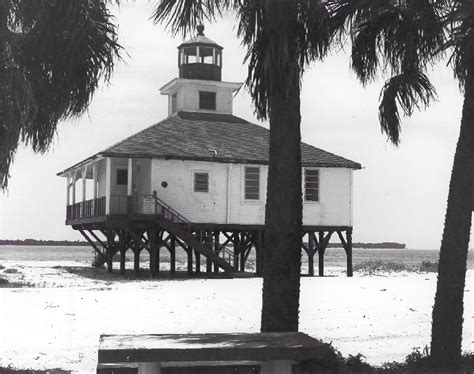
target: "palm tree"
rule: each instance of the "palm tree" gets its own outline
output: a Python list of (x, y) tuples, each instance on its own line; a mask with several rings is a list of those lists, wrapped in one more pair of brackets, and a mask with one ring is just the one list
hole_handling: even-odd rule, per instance
[(363, 84), (375, 78), (378, 70), (390, 69), (392, 76), (382, 88), (379, 115), (382, 129), (396, 146), (400, 139), (400, 107), (405, 115), (411, 115), (415, 108), (426, 107), (437, 94), (425, 73), (427, 67), (442, 58), (449, 49), (454, 73), (464, 91), (464, 102), (460, 132), (452, 170), (444, 228), (440, 252), (437, 288), (433, 313), (431, 349), (431, 360), (434, 365), (440, 367), (458, 367), (461, 355), (463, 303), (468, 247), (470, 235), (474, 185), (474, 2), (461, 0), (436, 1), (424, 0), (367, 0), (353, 1), (344, 0), (331, 2), (333, 20), (339, 28), (348, 19), (352, 30), (352, 66)]
[(238, 35), (248, 50), (246, 59), (249, 63), (246, 82), (252, 97), (258, 119), (270, 119), (270, 130), (269, 169), (266, 207), (262, 311), (261, 330), (265, 332), (274, 331), (297, 331), (299, 299), (301, 252), (302, 210), (300, 131), (300, 84), (305, 65), (311, 61), (324, 58), (335, 35), (327, 25), (329, 14), (320, 0), (203, 0), (199, 1), (179, 0), (160, 0), (153, 16), (156, 22), (164, 22), (175, 34), (180, 32), (184, 35), (194, 29), (203, 19), (214, 20), (225, 11), (232, 10), (238, 17)]
[(0, 94), (0, 184), (2, 189), (7, 189), (10, 167), (19, 143), (29, 145), (37, 152), (45, 152), (52, 143), (58, 122), (67, 118), (80, 116), (86, 110), (101, 79), (108, 81), (113, 70), (114, 62), (119, 55), (120, 49), (116, 39), (116, 28), (112, 22), (112, 17), (107, 7), (108, 0), (91, 1), (87, 0), (64, 1), (60, 0), (1, 0), (0, 5), (0, 80), (2, 87)]

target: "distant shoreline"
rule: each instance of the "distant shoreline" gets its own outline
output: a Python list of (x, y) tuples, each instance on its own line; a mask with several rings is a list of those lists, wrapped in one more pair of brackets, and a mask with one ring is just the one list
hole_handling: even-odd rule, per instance
[(0, 246), (4, 246), (8, 245), (13, 246), (89, 246), (90, 244), (85, 241), (72, 241), (50, 240), (37, 240), (33, 239), (17, 240), (4, 240), (0, 239)]
[[(406, 244), (402, 243), (392, 242), (370, 243), (367, 243), (357, 242), (356, 243), (352, 243), (352, 248), (371, 249), (406, 249)], [(332, 248), (341, 247), (341, 244), (337, 243), (329, 243), (327, 248)]]
[[(0, 239), (0, 246), (7, 246), (5, 245), (14, 246), (89, 246), (89, 243), (85, 241), (49, 240), (40, 240), (32, 239), (16, 240)], [(357, 242), (352, 244), (352, 248), (371, 249), (405, 249), (406, 245), (402, 243), (392, 242), (370, 243), (363, 243)], [(329, 243), (327, 248), (338, 248), (342, 246), (340, 243)]]

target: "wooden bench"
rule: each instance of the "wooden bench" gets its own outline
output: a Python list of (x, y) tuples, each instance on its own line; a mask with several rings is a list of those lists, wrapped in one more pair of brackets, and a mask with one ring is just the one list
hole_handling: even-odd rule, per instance
[[(291, 374), (293, 364), (308, 360), (324, 360), (330, 352), (329, 346), (303, 333), (255, 333), (253, 334), (205, 334), (121, 335), (101, 335), (98, 353), (98, 374), (113, 374), (138, 372), (138, 374), (160, 374), (168, 372), (179, 372), (174, 368), (183, 367), (188, 367), (191, 373), (206, 373), (204, 368), (217, 367), (258, 367), (256, 373), (269, 374)], [(202, 367), (202, 370), (195, 370), (196, 367)], [(238, 372), (234, 368), (232, 372)]]

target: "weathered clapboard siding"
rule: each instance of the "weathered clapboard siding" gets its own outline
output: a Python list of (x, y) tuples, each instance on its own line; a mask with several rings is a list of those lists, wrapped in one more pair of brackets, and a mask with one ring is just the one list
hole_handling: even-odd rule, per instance
[[(252, 165), (260, 168), (260, 200), (250, 201), (244, 199), (244, 181), (245, 165), (207, 162), (153, 159), (151, 163), (151, 191), (156, 191), (158, 197), (178, 211), (188, 219), (194, 222), (229, 224), (264, 224), (268, 166), (263, 165)], [(350, 226), (352, 222), (351, 215), (351, 190), (352, 170), (347, 168), (320, 168), (320, 202), (304, 202), (303, 219), (305, 225), (338, 226)], [(195, 172), (209, 172), (209, 193), (193, 192), (193, 180)], [(162, 182), (166, 182), (168, 186), (163, 188)]]
[[(206, 162), (171, 160), (153, 159), (151, 171), (151, 187), (152, 191), (156, 191), (158, 197), (179, 212), (189, 220), (196, 222), (219, 223), (226, 223), (226, 191), (227, 177), (226, 164)], [(193, 192), (193, 182), (194, 172), (209, 172), (209, 193)], [(162, 186), (162, 182), (167, 182), (166, 188)]]
[(96, 162), (98, 163), (97, 170), (98, 176), (97, 174), (98, 188), (98, 197), (102, 197), (106, 196), (106, 159), (104, 158)]
[(151, 159), (133, 159), (133, 168), (132, 185), (133, 193), (139, 195), (149, 195), (152, 193), (151, 186)]
[[(177, 97), (177, 110), (180, 111), (201, 112), (206, 113), (215, 113), (232, 114), (232, 90), (227, 87), (220, 87), (216, 84), (207, 86), (202, 84), (202, 81), (196, 81), (195, 83), (191, 81), (190, 83), (187, 83), (186, 87), (181, 87), (176, 91)], [(216, 110), (203, 110), (199, 108), (199, 91), (203, 91), (216, 92)], [(168, 114), (172, 115), (172, 107), (171, 94), (168, 101)]]
[(303, 221), (305, 225), (340, 226), (352, 226), (352, 169), (344, 168), (319, 168), (319, 202), (304, 202), (303, 215)]

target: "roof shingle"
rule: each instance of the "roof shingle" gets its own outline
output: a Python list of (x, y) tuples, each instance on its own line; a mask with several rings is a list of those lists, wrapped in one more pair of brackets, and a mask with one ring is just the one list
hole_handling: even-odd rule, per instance
[[(178, 112), (178, 114), (168, 118), (100, 152), (99, 155), (121, 157), (143, 157), (200, 160), (209, 160), (221, 162), (268, 164), (269, 130), (232, 115), (204, 113)], [(360, 169), (362, 165), (306, 144), (301, 144), (303, 166), (346, 167), (344, 168)], [(218, 152), (214, 157), (214, 150)]]

